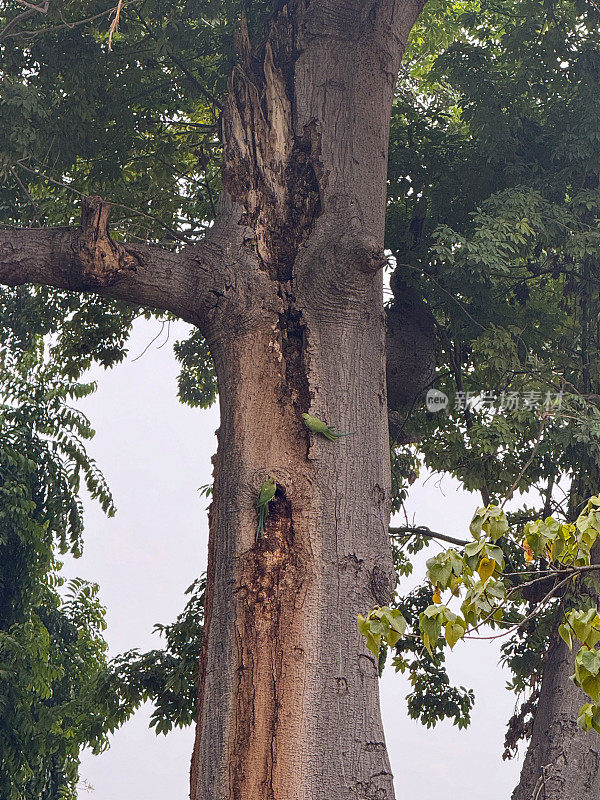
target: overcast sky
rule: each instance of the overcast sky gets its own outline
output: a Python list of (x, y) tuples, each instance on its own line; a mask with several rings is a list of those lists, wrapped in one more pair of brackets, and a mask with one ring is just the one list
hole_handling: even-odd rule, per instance
[[(112, 655), (134, 647), (148, 650), (161, 642), (151, 631), (155, 622), (171, 623), (184, 606), (184, 589), (206, 569), (207, 539), (206, 501), (197, 488), (211, 482), (211, 457), (216, 446), (217, 409), (195, 410), (182, 405), (176, 398), (177, 365), (172, 352), (173, 341), (186, 335), (187, 326), (172, 323), (168, 343), (164, 335), (136, 360), (160, 329), (160, 322), (138, 321), (130, 342), (130, 359), (109, 372), (99, 370), (93, 374), (100, 384), (97, 393), (80, 403), (98, 433), (89, 448), (107, 478), (115, 497), (118, 515), (109, 521), (92, 502), (87, 502), (84, 557), (66, 562), (65, 573), (99, 582), (108, 621), (107, 637)], [(431, 731), (407, 718), (405, 698), (409, 682), (388, 667), (381, 681), (382, 707), (389, 752), (397, 788), (397, 799), (439, 800), (440, 796), (486, 800), (508, 800), (518, 777), (520, 763), (501, 761), (505, 725), (514, 708), (514, 696), (503, 688), (510, 675), (499, 666), (499, 649), (493, 642), (460, 642), (448, 660), (452, 680), (477, 692), (472, 726), (466, 732), (444, 722)], [(151, 708), (145, 708), (112, 737), (110, 750), (98, 757), (84, 753), (81, 776), (93, 789), (80, 788), (81, 800), (187, 800), (193, 731), (189, 729), (158, 737), (147, 726)], [(458, 490), (456, 482), (431, 478), (413, 485), (407, 509), (419, 524), (463, 537), (478, 499)]]

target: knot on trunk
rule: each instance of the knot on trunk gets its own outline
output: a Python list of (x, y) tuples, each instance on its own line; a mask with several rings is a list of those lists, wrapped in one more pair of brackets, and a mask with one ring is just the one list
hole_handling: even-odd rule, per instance
[(142, 263), (139, 256), (111, 238), (108, 229), (108, 222), (111, 206), (99, 197), (83, 197), (80, 227), (74, 246), (78, 265), (85, 287), (100, 288), (112, 285), (123, 272), (131, 271), (135, 272)]
[(344, 220), (344, 213), (347, 209), (342, 209), (338, 223), (343, 231), (335, 246), (335, 258), (344, 265), (345, 270), (351, 269), (354, 274), (372, 274), (377, 272), (389, 263), (383, 247), (377, 236), (370, 231), (356, 220)]

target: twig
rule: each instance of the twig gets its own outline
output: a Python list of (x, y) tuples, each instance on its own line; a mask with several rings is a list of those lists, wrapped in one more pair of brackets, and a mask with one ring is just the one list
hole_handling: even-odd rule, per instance
[(167, 322), (167, 331), (165, 340), (161, 345), (157, 346), (157, 350), (162, 348), (169, 342), (170, 334), (170, 328), (171, 322), (169, 319)]
[(531, 613), (502, 633), (491, 636), (479, 637), (474, 637), (470, 635), (492, 618), (494, 613), (504, 606), (497, 606), (485, 619), (480, 622), (466, 634), (463, 638), (472, 638), (486, 640), (493, 640), (504, 637), (512, 632), (521, 628), (528, 622), (537, 616), (554, 596), (558, 589), (560, 588), (572, 579), (573, 575), (570, 574), (552, 588), (534, 609)]
[(11, 30), (15, 27), (22, 21), (30, 17), (36, 12), (30, 9), (19, 14), (11, 20), (0, 34), (0, 41), (9, 37)]
[[(205, 88), (192, 72), (188, 68), (183, 61), (176, 56), (169, 50), (167, 50), (167, 55), (172, 61), (188, 79), (201, 94), (217, 109), (222, 110), (222, 106), (213, 94), (209, 90)], [(137, 16), (150, 37), (156, 41), (156, 37), (152, 30), (138, 11)]]
[(390, 527), (389, 532), (391, 536), (401, 536), (404, 534), (413, 534), (422, 536), (426, 538), (437, 539), (452, 544), (463, 547), (467, 545), (467, 541), (452, 537), (448, 535), (436, 532), (431, 530), (425, 526), (404, 526), (402, 527)]
[(33, 207), (35, 212), (34, 221), (39, 221), (40, 214), (40, 210), (35, 201), (31, 195), (29, 191), (16, 172), (12, 166), (8, 168), (15, 179), (30, 203)]
[(168, 56), (184, 74), (199, 92), (204, 95), (204, 97), (218, 109), (222, 110), (222, 105), (210, 91), (203, 86), (200, 82), (181, 60), (168, 51)]
[(39, 5), (32, 3), (26, 1), (28, 0), (16, 0), (19, 4), (24, 6), (27, 8), (40, 13), (45, 14), (48, 12), (49, 4), (49, 0), (46, 0), (43, 4)]
[(122, 8), (123, 4), (123, 0), (118, 0), (118, 3), (115, 9), (112, 21), (111, 22), (108, 33), (108, 48), (110, 52), (112, 49), (112, 43), (113, 35), (118, 32), (120, 15)]
[(136, 357), (132, 359), (132, 363), (140, 359), (148, 350), (151, 346), (162, 334), (165, 326), (164, 320), (161, 325), (161, 328), (158, 333), (152, 339), (140, 354)]
[[(188, 244), (194, 244), (194, 241), (176, 231), (164, 223), (157, 217), (146, 212), (118, 203), (114, 202), (109, 199), (105, 199), (105, 202), (116, 208), (119, 208), (145, 218), (150, 219), (156, 222), (178, 240)], [(54, 185), (68, 190), (82, 198), (86, 197), (86, 194), (76, 189), (69, 184), (56, 180), (37, 170), (30, 168), (23, 164), (19, 159), (16, 163), (24, 170), (45, 180)]]
[(37, 5), (26, 0), (16, 0), (20, 5), (25, 7), (27, 10), (18, 15), (11, 20), (0, 34), (0, 40), (7, 38), (11, 30), (23, 20), (32, 16), (37, 12), (45, 15), (48, 11), (49, 5), (49, 0), (45, 0), (44, 4)]
[[(15, 26), (15, 23), (21, 20), (26, 16), (31, 16), (35, 12), (28, 10), (11, 21), (0, 35), (0, 40), (5, 38), (24, 37), (33, 37), (39, 34), (53, 32), (67, 28), (71, 29), (94, 21), (113, 13), (116, 9), (116, 5), (90, 17), (70, 23), (65, 21), (62, 25), (51, 26), (46, 28), (40, 28), (33, 30), (20, 31), (9, 34), (9, 30)], [(122, 5), (125, 6), (142, 2), (144, 0), (123, 0)]]
[[(435, 285), (453, 301), (473, 323), (483, 331), (487, 331), (488, 329), (472, 316), (463, 304), (457, 299), (456, 295), (447, 290), (432, 274), (424, 270), (423, 271), (425, 274)], [(410, 266), (406, 265), (402, 264), (402, 266)]]

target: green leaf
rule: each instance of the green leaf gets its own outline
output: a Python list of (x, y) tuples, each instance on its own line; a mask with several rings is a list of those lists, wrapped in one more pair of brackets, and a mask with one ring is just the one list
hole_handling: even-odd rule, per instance
[(568, 625), (562, 624), (558, 627), (558, 632), (560, 636), (567, 645), (570, 650), (572, 650), (573, 646), (572, 634), (571, 629)]
[(464, 635), (466, 631), (466, 623), (460, 619), (455, 619), (447, 622), (444, 633), (446, 642), (452, 650), (455, 645)]
[(467, 556), (470, 557), (478, 555), (483, 549), (485, 546), (485, 541), (479, 541), (477, 542), (473, 542), (466, 545), (464, 551)]
[(382, 612), (385, 618), (388, 622), (391, 629), (401, 635), (405, 633), (407, 625), (407, 622), (399, 609), (383, 608)]
[(586, 731), (590, 730), (596, 706), (590, 703), (585, 703), (581, 708), (578, 715), (577, 722), (578, 726), (583, 730)]

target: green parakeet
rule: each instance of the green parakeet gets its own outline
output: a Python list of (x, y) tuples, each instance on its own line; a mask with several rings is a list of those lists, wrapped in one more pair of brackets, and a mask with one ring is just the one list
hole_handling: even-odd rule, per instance
[(271, 475), (261, 486), (257, 500), (256, 505), (259, 517), (258, 526), (256, 534), (257, 539), (262, 535), (264, 528), (264, 522), (269, 513), (269, 504), (273, 499), (275, 495), (277, 486), (275, 478)]
[(330, 441), (334, 441), (345, 436), (352, 435), (352, 433), (338, 432), (321, 420), (304, 412), (302, 415), (306, 427), (312, 432), (316, 434), (320, 434)]

